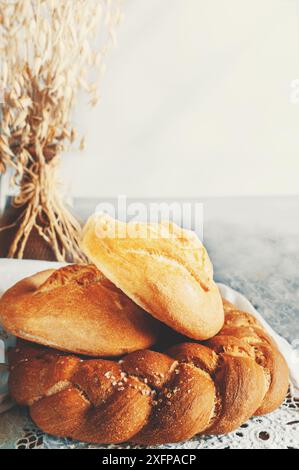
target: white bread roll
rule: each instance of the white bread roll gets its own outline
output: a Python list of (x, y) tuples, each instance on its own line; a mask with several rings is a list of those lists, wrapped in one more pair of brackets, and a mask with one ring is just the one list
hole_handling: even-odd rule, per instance
[(93, 356), (117, 356), (153, 345), (156, 341), (159, 324), (116, 287), (93, 265), (70, 265), (59, 269), (43, 271), (20, 281), (4, 293), (0, 301), (0, 322), (7, 331), (23, 339), (65, 351)]
[(211, 262), (203, 245), (194, 232), (182, 229), (173, 223), (167, 222), (149, 224), (133, 222), (127, 224), (113, 219), (106, 215), (100, 214), (95, 214), (88, 221), (84, 229), (82, 247), (89, 258), (105, 275), (109, 279), (137, 304), (152, 315), (180, 333), (200, 341), (214, 336), (221, 328), (224, 320), (223, 306), (219, 291), (213, 279), (213, 270)]

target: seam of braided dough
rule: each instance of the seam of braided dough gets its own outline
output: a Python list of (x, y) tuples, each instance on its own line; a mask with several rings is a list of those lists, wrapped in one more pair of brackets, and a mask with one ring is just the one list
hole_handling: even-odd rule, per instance
[[(148, 445), (184, 440), (202, 432), (217, 434), (230, 431), (256, 413), (271, 411), (281, 403), (287, 391), (288, 379), (287, 367), (273, 342), (253, 317), (226, 305), (227, 320), (221, 333), (204, 344), (184, 343), (175, 346), (166, 354), (145, 350), (128, 354), (120, 363), (104, 360), (81, 360), (72, 356), (63, 356), (59, 353), (44, 352), (40, 349), (30, 357), (12, 359), (10, 385), (12, 394), (19, 403), (31, 405), (31, 417), (41, 428), (50, 433), (93, 442), (120, 442), (127, 440)], [(57, 374), (69, 361), (75, 362), (55, 384), (45, 386), (44, 393), (30, 398), (21, 399), (31, 386), (33, 396), (36, 386), (34, 380), (47, 383), (52, 364)], [(274, 374), (279, 374), (278, 396), (266, 398), (275, 379)], [(41, 368), (35, 379), (30, 376), (34, 359)], [(235, 413), (242, 411), (241, 416), (226, 416), (226, 406)], [(266, 351), (271, 360), (278, 370), (268, 368)], [(239, 401), (238, 386), (243, 394), (243, 401), (235, 404), (234, 399)], [(132, 403), (122, 399), (122, 395), (135, 397)], [(103, 396), (96, 397), (97, 389), (104, 388)], [(67, 406), (73, 399), (75, 405), (69, 411)], [(243, 314), (243, 326), (232, 326), (240, 323)], [(235, 336), (225, 335), (231, 331), (235, 331)], [(98, 366), (101, 371), (101, 379), (97, 373)], [(179, 402), (178, 408), (175, 401), (178, 396)], [(241, 381), (238, 372), (242, 375), (246, 371)], [(197, 390), (204, 392), (201, 397)], [(190, 357), (191, 353), (199, 356)], [(247, 402), (251, 405), (246, 409)], [(56, 370), (56, 360), (59, 365)]]

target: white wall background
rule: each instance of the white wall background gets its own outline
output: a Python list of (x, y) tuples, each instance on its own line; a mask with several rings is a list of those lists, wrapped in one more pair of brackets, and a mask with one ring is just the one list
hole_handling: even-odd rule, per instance
[(102, 83), (102, 101), (93, 111), (82, 105), (76, 113), (76, 123), (79, 129), (86, 133), (87, 144), (85, 152), (64, 156), (62, 178), (72, 194), (78, 196), (114, 196), (121, 194), (136, 197), (157, 196), (196, 197), (206, 195), (299, 194), (299, 104), (290, 103), (291, 81), (299, 77), (299, 6), (297, 0), (126, 0), (124, 4), (125, 19), (118, 31), (118, 47), (110, 52), (106, 74)]

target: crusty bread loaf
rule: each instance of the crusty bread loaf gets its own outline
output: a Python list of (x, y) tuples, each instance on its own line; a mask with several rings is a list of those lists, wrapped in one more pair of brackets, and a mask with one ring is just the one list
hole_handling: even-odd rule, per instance
[(218, 335), (203, 344), (193, 343), (183, 343), (172, 346), (166, 353), (142, 350), (127, 354), (120, 362), (104, 360), (84, 360), (72, 355), (63, 355), (59, 352), (31, 345), (21, 344), (9, 354), (9, 360), (11, 370), (9, 384), (12, 397), (22, 405), (28, 405), (33, 421), (47, 433), (95, 443), (116, 443), (127, 441), (148, 445), (160, 444), (185, 440), (198, 433), (221, 434), (232, 431), (252, 416), (271, 412), (280, 405), (286, 394), (288, 386), (288, 367), (273, 341), (251, 315), (237, 310), (230, 303), (225, 303), (226, 316), (224, 327)]
[(212, 337), (220, 330), (223, 324), (223, 308), (220, 293), (213, 279), (213, 268), (207, 253), (204, 247), (194, 232), (184, 230), (172, 223), (150, 224), (132, 222), (128, 224), (112, 219), (105, 215), (95, 215), (90, 218), (85, 227), (82, 246), (84, 251), (91, 260), (106, 276), (135, 302), (158, 319), (177, 331), (191, 338), (202, 340)]
[(70, 265), (55, 271), (50, 270), (42, 272), (21, 281), (7, 291), (0, 300), (0, 322), (7, 331), (19, 337), (62, 350), (94, 356), (116, 356), (142, 348), (151, 346), (155, 342), (159, 324), (116, 287), (93, 265)]

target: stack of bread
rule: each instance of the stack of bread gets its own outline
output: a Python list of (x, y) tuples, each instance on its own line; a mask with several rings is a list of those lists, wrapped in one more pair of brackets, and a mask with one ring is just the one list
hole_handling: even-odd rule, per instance
[(18, 404), (28, 406), (33, 420), (44, 432), (94, 443), (117, 443), (128, 441), (148, 446), (186, 440), (199, 433), (220, 434), (232, 431), (254, 415), (269, 413), (281, 404), (288, 389), (288, 368), (276, 345), (253, 316), (239, 310), (221, 297), (213, 278), (213, 268), (205, 248), (194, 233), (180, 228), (173, 223), (149, 224), (133, 222), (126, 224), (108, 217), (95, 215), (88, 222), (85, 228), (82, 245), (92, 264), (66, 266), (54, 271), (44, 271), (21, 281), (7, 291), (0, 301), (0, 324), (18, 338), (16, 347), (9, 352), (10, 374), (9, 384), (11, 396)]

